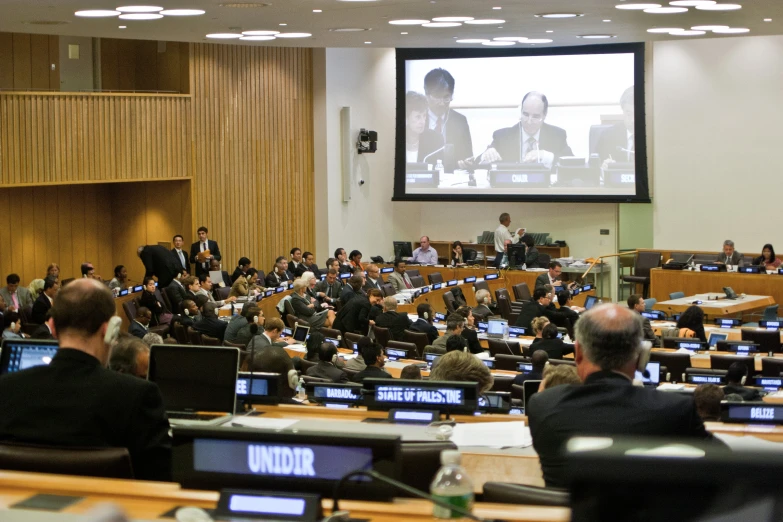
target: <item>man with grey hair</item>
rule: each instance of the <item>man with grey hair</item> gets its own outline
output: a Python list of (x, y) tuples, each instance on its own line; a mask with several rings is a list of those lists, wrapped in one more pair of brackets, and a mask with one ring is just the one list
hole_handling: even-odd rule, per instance
[(108, 367), (112, 370), (121, 373), (138, 377), (142, 379), (146, 379), (149, 365), (150, 349), (148, 345), (143, 341), (135, 337), (130, 336), (117, 342), (111, 351)]
[(142, 340), (146, 345), (151, 347), (154, 344), (163, 344), (163, 340), (162, 336), (156, 333), (152, 332), (147, 332), (142, 339)]
[(489, 316), (495, 315), (495, 313), (491, 307), (493, 306), (492, 302), (491, 293), (485, 289), (481, 289), (475, 292), (475, 298), (478, 305), (472, 309), (473, 315), (486, 320)]
[(728, 239), (724, 241), (723, 246), (722, 253), (717, 256), (716, 262), (728, 265), (739, 265), (743, 258), (743, 254), (735, 250), (734, 242)]
[(461, 335), (465, 325), (465, 319), (462, 315), (455, 313), (447, 315), (446, 328), (446, 332), (432, 343), (432, 347), (435, 350), (430, 350), (431, 352), (440, 353), (446, 353), (447, 342), (450, 337), (454, 335)]
[(388, 328), (391, 340), (402, 341), (405, 330), (410, 328), (411, 321), (406, 313), (397, 312), (397, 299), (393, 296), (388, 296), (383, 299), (383, 312), (377, 315), (375, 319), (375, 325), (382, 328)]
[(582, 386), (563, 385), (538, 393), (530, 399), (526, 413), (528, 417), (534, 447), (540, 458), (545, 482), (548, 487), (568, 487), (564, 475), (565, 461), (562, 450), (569, 438), (579, 435), (638, 435), (643, 436), (713, 438), (705, 429), (691, 397), (633, 386), (632, 381), (641, 356), (643, 337), (642, 322), (640, 316), (628, 308), (612, 304), (595, 307), (583, 314), (576, 325), (575, 359)]

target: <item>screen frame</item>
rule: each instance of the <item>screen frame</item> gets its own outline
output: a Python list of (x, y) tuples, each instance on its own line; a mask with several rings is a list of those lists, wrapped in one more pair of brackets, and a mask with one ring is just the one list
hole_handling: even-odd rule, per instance
[[(636, 203), (650, 203), (648, 159), (646, 127), (645, 87), (645, 44), (641, 42), (578, 46), (537, 48), (491, 49), (425, 48), (396, 48), (396, 80), (395, 165), (393, 201), (457, 201), (470, 202), (485, 201), (508, 202), (571, 202), (600, 203), (613, 202)], [(406, 91), (405, 62), (409, 60), (458, 59), (539, 56), (588, 55), (594, 54), (634, 54), (634, 87), (634, 93), (636, 168), (636, 195), (572, 195), (474, 194), (439, 194), (436, 189), (432, 194), (406, 194), (405, 187), (406, 153), (405, 148), (405, 122), (406, 114), (405, 97)]]
[(8, 367), (10, 363), (10, 356), (11, 350), (6, 347), (9, 345), (40, 346), (44, 345), (56, 347), (55, 352), (59, 351), (59, 340), (45, 340), (23, 339), (3, 339), (0, 343), (0, 375), (5, 375), (8, 371)]

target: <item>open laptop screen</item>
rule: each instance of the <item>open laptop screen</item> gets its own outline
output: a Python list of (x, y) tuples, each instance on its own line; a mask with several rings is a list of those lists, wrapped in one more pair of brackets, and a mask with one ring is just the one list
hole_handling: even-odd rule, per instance
[(0, 375), (8, 373), (12, 373), (36, 366), (44, 365), (48, 365), (56, 353), (58, 348), (58, 343), (54, 341), (6, 339), (2, 341), (2, 350), (0, 354)]
[(587, 296), (585, 301), (584, 308), (587, 310), (591, 309), (597, 302), (598, 300), (596, 296)]

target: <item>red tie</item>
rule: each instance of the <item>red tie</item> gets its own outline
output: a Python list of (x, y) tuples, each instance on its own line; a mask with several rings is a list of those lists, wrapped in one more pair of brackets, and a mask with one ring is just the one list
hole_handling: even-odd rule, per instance
[(411, 289), (413, 287), (406, 276), (403, 276), (403, 279), (405, 283), (407, 289)]

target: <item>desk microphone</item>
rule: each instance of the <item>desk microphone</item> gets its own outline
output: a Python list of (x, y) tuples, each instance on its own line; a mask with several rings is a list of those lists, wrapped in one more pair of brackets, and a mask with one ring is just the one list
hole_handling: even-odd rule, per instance
[(429, 158), (434, 155), (442, 151), (444, 152), (444, 164), (445, 162), (445, 156), (453, 154), (454, 145), (450, 143), (446, 143), (444, 146), (434, 151), (426, 156), (422, 159), (422, 163), (426, 163)]

